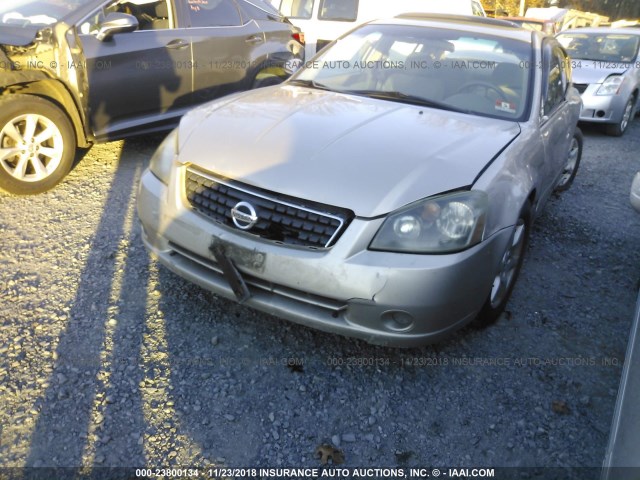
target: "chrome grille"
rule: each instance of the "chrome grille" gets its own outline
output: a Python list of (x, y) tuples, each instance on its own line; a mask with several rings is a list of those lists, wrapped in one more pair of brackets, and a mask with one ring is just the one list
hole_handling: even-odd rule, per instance
[(185, 190), (188, 201), (194, 209), (212, 220), (235, 230), (230, 210), (240, 202), (249, 202), (254, 208), (259, 219), (247, 232), (263, 239), (285, 244), (313, 248), (327, 248), (335, 243), (353, 217), (353, 212), (330, 206), (322, 205), (276, 194), (227, 180), (222, 180), (211, 175), (189, 167), (186, 173)]

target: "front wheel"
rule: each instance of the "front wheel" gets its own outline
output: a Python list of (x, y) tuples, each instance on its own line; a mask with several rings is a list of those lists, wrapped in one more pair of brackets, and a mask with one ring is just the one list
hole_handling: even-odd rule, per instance
[(630, 123), (635, 116), (635, 104), (636, 100), (635, 96), (631, 96), (625, 106), (622, 118), (619, 123), (606, 126), (606, 133), (612, 136), (616, 136), (620, 137), (625, 133)]
[(50, 189), (60, 182), (69, 171), (73, 163), (76, 145), (74, 131), (66, 114), (52, 103), (32, 95), (10, 95), (0, 98), (0, 188), (14, 194), (36, 194)]
[(520, 272), (528, 244), (530, 225), (530, 207), (528, 203), (523, 207), (512, 233), (503, 253), (493, 281), (491, 290), (481, 310), (473, 323), (477, 327), (484, 327), (494, 323), (504, 310), (509, 299)]

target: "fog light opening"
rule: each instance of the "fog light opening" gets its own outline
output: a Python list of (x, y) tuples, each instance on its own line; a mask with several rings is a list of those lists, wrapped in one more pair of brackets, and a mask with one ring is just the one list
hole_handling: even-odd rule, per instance
[(599, 118), (601, 118), (605, 117), (606, 114), (605, 111), (601, 110), (599, 110), (596, 112), (596, 116)]
[(383, 324), (388, 330), (396, 332), (406, 332), (412, 329), (415, 325), (413, 316), (407, 312), (403, 311), (386, 311), (380, 317)]

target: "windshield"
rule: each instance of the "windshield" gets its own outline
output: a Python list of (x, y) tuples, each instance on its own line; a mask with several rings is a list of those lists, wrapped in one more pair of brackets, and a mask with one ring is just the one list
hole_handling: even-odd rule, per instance
[(610, 62), (622, 62), (626, 63), (634, 61), (638, 54), (640, 36), (631, 34), (581, 33), (573, 33), (561, 34), (557, 36), (558, 41), (562, 44), (571, 58), (576, 59)]
[(320, 55), (307, 62), (304, 68), (291, 78), (291, 83), (341, 92), (368, 96), (485, 116), (521, 121), (529, 112), (530, 69), (532, 50), (531, 44), (510, 39), (446, 29), (390, 25), (367, 25), (339, 40)]
[(72, 12), (80, 6), (93, 0), (2, 0), (0, 3), (0, 25), (4, 25), (20, 27), (20, 26), (27, 27), (35, 25), (41, 26), (54, 24)]

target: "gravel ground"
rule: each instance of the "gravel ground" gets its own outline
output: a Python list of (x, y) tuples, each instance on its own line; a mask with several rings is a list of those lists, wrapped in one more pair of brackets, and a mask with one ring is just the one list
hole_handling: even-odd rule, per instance
[(342, 452), (345, 467), (595, 467), (553, 477), (550, 470), (527, 468), (517, 473), (540, 478), (599, 478), (636, 297), (640, 263), (638, 244), (640, 217), (629, 205), (628, 192), (640, 149), (640, 119), (622, 139), (603, 136), (598, 129), (586, 128), (584, 160), (572, 189), (551, 201), (535, 226), (525, 266), (507, 311), (495, 326), (482, 330), (465, 329), (441, 344), (410, 350), (387, 349), (301, 327), (223, 300), (177, 277), (151, 259), (143, 247), (134, 207), (138, 179), (160, 137), (151, 136), (93, 147), (61, 186), (36, 197), (0, 196), (0, 467), (75, 467), (140, 466), (322, 467), (315, 455), (318, 445), (329, 444)]

